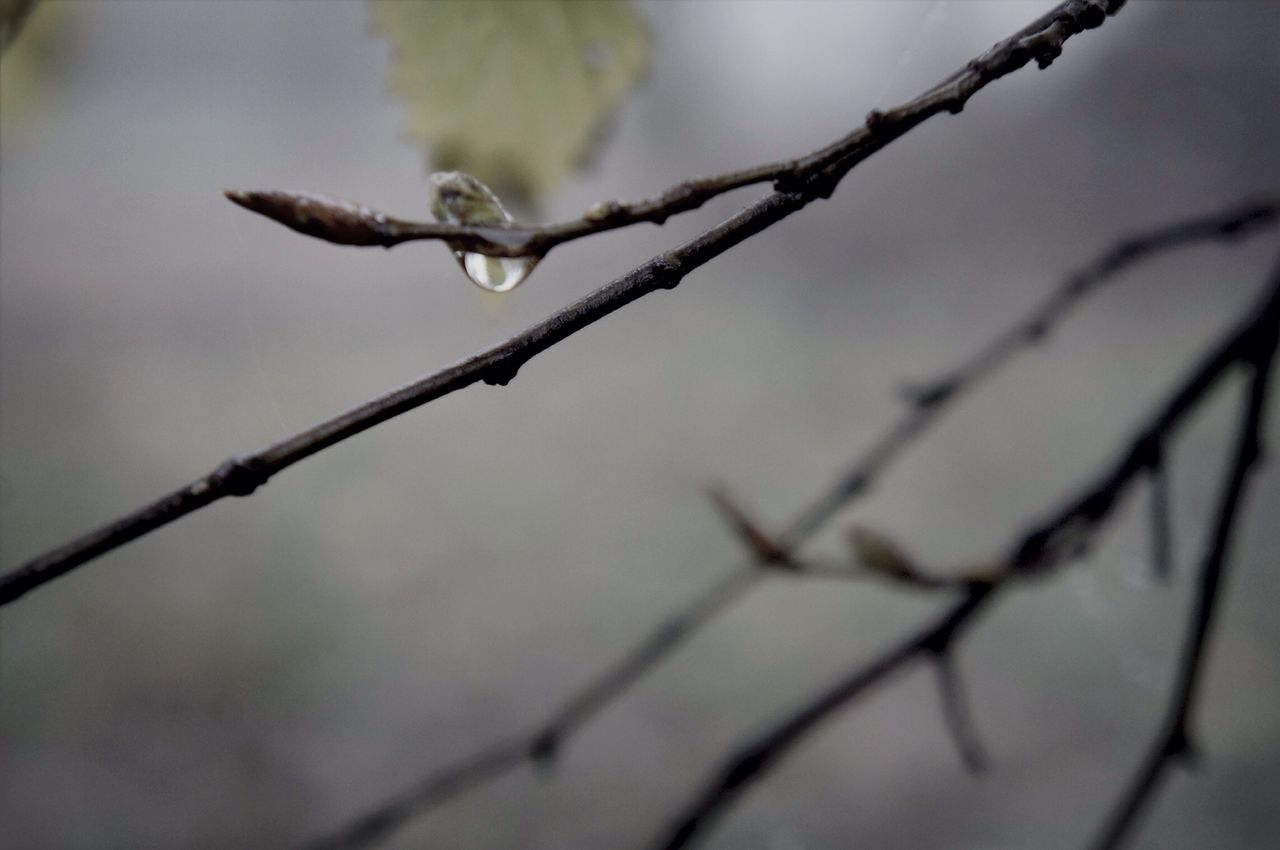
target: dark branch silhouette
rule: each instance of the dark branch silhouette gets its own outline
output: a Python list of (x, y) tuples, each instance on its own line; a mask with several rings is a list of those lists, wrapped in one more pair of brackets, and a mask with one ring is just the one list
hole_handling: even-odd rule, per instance
[[(1018, 354), (1046, 340), (1076, 304), (1135, 263), (1159, 253), (1202, 242), (1239, 239), (1276, 223), (1280, 213), (1277, 203), (1257, 202), (1175, 223), (1126, 238), (1062, 282), (1042, 303), (945, 376), (911, 391), (903, 414), (825, 491), (803, 510), (779, 540), (770, 536), (720, 489), (712, 489), (712, 500), (751, 556), (661, 623), (615, 664), (589, 683), (519, 744), (504, 745), (504, 771), (480, 771), (474, 766), (494, 764), (493, 750), (488, 748), (436, 770), (416, 787), (374, 808), (310, 847), (321, 848), (354, 848), (377, 842), (410, 818), (426, 812), (498, 774), (526, 763), (553, 759), (566, 740), (688, 638), (768, 578), (780, 575), (847, 578), (859, 575), (855, 565), (823, 565), (801, 560), (795, 552), (843, 508), (867, 493), (882, 474), (944, 414)], [(944, 714), (965, 762), (975, 768), (986, 761), (963, 704), (955, 668), (940, 669)], [(971, 587), (967, 581), (931, 577), (916, 570), (913, 576), (899, 575), (896, 580), (923, 587)], [(936, 641), (931, 646), (940, 664), (953, 664)], [(463, 775), (473, 780), (465, 784), (441, 782), (440, 777)]]
[(306, 845), (307, 850), (340, 850), (344, 848), (367, 846), (381, 839), (418, 813), (443, 803), (510, 771), (527, 761), (529, 755), (527, 741), (517, 740), (493, 745), (451, 766), (433, 773), (398, 797), (387, 801), (354, 819), (338, 831)]
[(761, 733), (741, 744), (652, 846), (657, 850), (679, 850), (709, 828), (742, 794), (823, 721), (874, 686), (922, 657), (948, 654), (973, 620), (1009, 583), (1065, 565), (1082, 553), (1135, 480), (1150, 468), (1152, 447), (1171, 437), (1225, 375), (1239, 365), (1253, 370), (1240, 441), (1217, 513), (1169, 717), (1157, 741), (1098, 843), (1099, 848), (1115, 848), (1152, 793), (1169, 762), (1188, 751), (1187, 723), (1224, 566), (1226, 547), (1247, 476), (1259, 453), (1260, 423), (1280, 320), (1280, 266), (1276, 266), (1264, 301), (1195, 365), (1169, 398), (1130, 440), (1127, 449), (1076, 498), (1021, 538), (1010, 550), (1004, 573), (992, 582), (972, 582), (959, 601), (952, 604), (929, 625), (853, 669)]
[[(438, 398), (478, 382), (506, 385), (529, 359), (651, 291), (674, 288), (696, 268), (821, 198), (829, 197), (849, 170), (935, 114), (960, 112), (969, 98), (988, 84), (1034, 61), (1044, 69), (1060, 54), (1064, 43), (1075, 34), (1101, 25), (1108, 14), (1119, 10), (1124, 0), (1066, 0), (1022, 30), (998, 44), (919, 97), (890, 110), (871, 112), (863, 126), (833, 144), (798, 161), (796, 167), (774, 181), (774, 191), (719, 225), (675, 249), (659, 255), (500, 344), (259, 451), (227, 460), (212, 472), (111, 523), (37, 557), (0, 577), (0, 604), (6, 604), (90, 560), (226, 496), (248, 496), (278, 472), (326, 448)], [(460, 232), (449, 236), (458, 245), (467, 244)], [(494, 244), (487, 250), (507, 252), (511, 247)], [(359, 218), (360, 205), (349, 205), (355, 218)], [(356, 225), (344, 218), (341, 227)]]
[[(1169, 767), (1195, 759), (1195, 751), (1190, 726), (1207, 642), (1214, 624), (1218, 598), (1228, 565), (1228, 551), (1249, 476), (1262, 457), (1261, 436), (1271, 369), (1274, 361), (1280, 312), (1273, 300), (1269, 325), (1260, 328), (1246, 355), (1252, 369), (1243, 406), (1237, 443), (1216, 509), (1211, 536), (1206, 547), (1167, 714), (1154, 741), (1093, 846), (1099, 850), (1114, 850), (1122, 845), (1157, 790)], [(1280, 270), (1277, 271), (1277, 286), (1280, 290)]]
[(957, 667), (957, 662), (952, 653), (944, 652), (935, 653), (934, 664), (946, 726), (956, 746), (964, 765), (970, 772), (978, 773), (987, 769), (990, 759), (978, 733), (969, 709), (962, 678)]
[[(798, 551), (810, 537), (870, 487), (951, 406), (1020, 352), (1042, 341), (1083, 297), (1151, 253), (1203, 240), (1227, 238), (1276, 223), (1278, 203), (1270, 198), (1128, 239), (1068, 280), (1031, 314), (958, 368), (929, 383), (908, 388), (904, 414), (779, 536), (772, 536), (721, 490), (711, 496), (750, 558), (727, 573), (529, 733), (499, 742), (441, 769), (311, 845), (322, 849), (363, 846), (384, 838), (411, 818), (527, 764), (550, 762), (574, 733), (715, 617), (773, 576), (878, 578), (955, 597), (932, 620), (808, 698), (765, 730), (744, 742), (668, 825), (654, 847), (675, 850), (701, 837), (734, 803), (822, 722), (917, 660), (930, 664), (937, 676), (943, 720), (967, 768), (981, 771), (989, 762), (965, 699), (956, 653), (966, 631), (1009, 585), (1063, 568), (1087, 551), (1138, 479), (1151, 484), (1152, 567), (1159, 577), (1171, 576), (1173, 553), (1165, 447), (1223, 378), (1239, 369), (1248, 377), (1237, 442), (1216, 508), (1171, 694), (1159, 731), (1099, 833), (1098, 850), (1118, 848), (1132, 832), (1171, 768), (1195, 754), (1190, 729), (1203, 663), (1245, 490), (1261, 454), (1260, 438), (1280, 320), (1280, 266), (1262, 303), (1189, 369), (1171, 395), (1079, 495), (1025, 533), (999, 562), (942, 573), (921, 569), (896, 543), (870, 529), (854, 529), (851, 563), (826, 564), (805, 560)], [(725, 222), (634, 269), (505, 342), (250, 455), (235, 457), (183, 488), (0, 576), (2, 605), (94, 558), (226, 496), (248, 496), (279, 471), (364, 430), (478, 381), (505, 386), (532, 357), (647, 293), (675, 287), (696, 268), (834, 191), (852, 168), (937, 113), (959, 113), (971, 96), (995, 80), (1034, 61), (1043, 69), (1055, 60), (1068, 38), (1102, 24), (1125, 0), (1067, 0), (920, 96), (893, 109), (869, 113), (862, 127), (807, 156), (677, 184), (647, 201), (598, 203), (577, 220), (544, 226), (467, 226), (400, 220), (360, 204), (308, 193), (228, 190), (229, 200), (305, 234), (340, 244), (390, 247), (413, 240), (443, 240), (450, 248), (506, 257), (539, 256), (566, 242), (643, 222), (661, 223), (736, 188), (769, 183), (773, 191)]]
[(791, 747), (832, 712), (924, 653), (934, 653), (951, 641), (989, 601), (995, 585), (975, 585), (960, 602), (953, 605), (931, 623), (878, 655), (871, 663), (858, 668), (849, 675), (807, 702), (774, 726), (736, 749), (703, 792), (674, 819), (668, 834), (653, 845), (666, 850), (685, 846), (704, 830)]

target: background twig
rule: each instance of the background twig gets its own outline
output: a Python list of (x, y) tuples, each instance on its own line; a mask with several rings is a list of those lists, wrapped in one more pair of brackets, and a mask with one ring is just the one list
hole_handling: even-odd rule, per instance
[[(1228, 565), (1228, 551), (1250, 473), (1261, 460), (1263, 421), (1278, 326), (1277, 307), (1273, 301), (1270, 324), (1259, 328), (1246, 355), (1252, 370), (1243, 402), (1237, 442), (1215, 513), (1212, 530), (1204, 556), (1168, 709), (1159, 731), (1127, 788), (1103, 827), (1094, 846), (1099, 850), (1112, 850), (1121, 846), (1150, 802), (1171, 765), (1193, 759), (1196, 755), (1190, 728), (1205, 652), (1217, 610), (1217, 603)], [(1280, 287), (1280, 268), (1276, 283)]]
[(1127, 448), (1084, 492), (1027, 534), (1011, 549), (1004, 578), (994, 583), (975, 583), (930, 625), (855, 668), (764, 731), (743, 743), (675, 818), (654, 847), (664, 850), (683, 848), (715, 822), (718, 817), (787, 752), (831, 714), (922, 655), (949, 653), (965, 629), (1011, 580), (1061, 566), (1080, 552), (1080, 544), (1093, 536), (1149, 460), (1148, 446), (1173, 434), (1232, 367), (1243, 364), (1254, 370), (1241, 441), (1219, 511), (1195, 610), (1194, 627), (1182, 662), (1171, 718), (1098, 846), (1113, 847), (1150, 794), (1169, 759), (1186, 750), (1186, 722), (1221, 573), (1223, 556), (1247, 472), (1257, 453), (1257, 434), (1266, 387), (1265, 381), (1280, 324), (1280, 265), (1273, 273), (1265, 299), (1192, 369), (1144, 427), (1132, 437)]

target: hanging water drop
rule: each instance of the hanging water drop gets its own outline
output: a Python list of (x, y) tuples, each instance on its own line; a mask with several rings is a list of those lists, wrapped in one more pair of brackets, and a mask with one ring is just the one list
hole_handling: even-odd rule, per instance
[[(432, 193), (432, 213), (440, 222), (471, 226), (510, 224), (514, 220), (492, 190), (472, 175), (456, 172), (435, 172), (429, 177)], [(454, 250), (454, 255), (469, 279), (481, 288), (494, 293), (509, 292), (526, 279), (539, 260), (538, 256), (514, 257), (498, 257), (470, 251)]]
[(494, 293), (503, 293), (511, 291), (526, 278), (536, 262), (536, 258), (530, 257), (514, 258), (494, 257), (474, 252), (455, 251), (455, 256), (470, 279), (481, 288)]

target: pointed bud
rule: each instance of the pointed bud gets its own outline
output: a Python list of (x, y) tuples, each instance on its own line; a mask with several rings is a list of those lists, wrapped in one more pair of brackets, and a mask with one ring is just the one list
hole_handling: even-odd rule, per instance
[(786, 551), (757, 525), (737, 504), (723, 487), (717, 485), (707, 488), (708, 496), (726, 522), (745, 545), (760, 565), (778, 567), (794, 568), (792, 560)]
[(863, 526), (855, 526), (850, 530), (849, 539), (856, 561), (868, 570), (896, 580), (915, 582), (920, 579), (920, 573), (894, 542), (886, 536)]
[(339, 244), (367, 246), (387, 244), (389, 218), (385, 214), (358, 203), (316, 194), (284, 191), (225, 190), (223, 194), (234, 203), (304, 234)]

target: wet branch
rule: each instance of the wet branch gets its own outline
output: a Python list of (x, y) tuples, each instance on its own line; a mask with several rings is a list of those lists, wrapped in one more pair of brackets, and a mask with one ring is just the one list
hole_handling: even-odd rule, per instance
[(798, 173), (805, 160), (795, 159), (705, 178), (688, 179), (669, 188), (656, 197), (636, 202), (607, 201), (595, 204), (578, 219), (553, 225), (533, 226), (519, 224), (474, 226), (400, 219), (358, 203), (315, 193), (278, 190), (223, 190), (230, 201), (308, 236), (337, 244), (390, 248), (401, 243), (424, 240), (446, 241), (454, 250), (469, 250), (494, 256), (519, 257), (544, 255), (555, 246), (592, 235), (645, 222), (662, 224), (671, 216), (698, 208), (715, 197), (746, 186), (772, 182)]
[[(865, 124), (843, 139), (803, 159), (789, 173), (774, 180), (774, 191), (719, 225), (675, 249), (659, 255), (500, 344), (255, 453), (232, 458), (204, 476), (119, 519), (39, 556), (0, 577), (0, 604), (6, 604), (86, 562), (226, 496), (248, 496), (278, 472), (326, 448), (438, 398), (481, 381), (505, 386), (528, 360), (625, 305), (653, 291), (673, 288), (695, 269), (819, 199), (829, 197), (849, 170), (932, 116), (943, 112), (958, 113), (977, 90), (1033, 61), (1043, 69), (1056, 58), (1069, 37), (1098, 26), (1122, 6), (1124, 0), (1066, 0), (1022, 30), (999, 43), (923, 95), (888, 111), (870, 113)], [(324, 228), (371, 227), (359, 205), (343, 203), (336, 213), (307, 212)], [(498, 239), (484, 248), (493, 253), (527, 253), (529, 247)], [(472, 245), (461, 232), (448, 237), (457, 245)]]
[[(854, 564), (825, 565), (801, 559), (796, 551), (841, 510), (868, 492), (881, 475), (945, 413), (1023, 351), (1045, 341), (1076, 304), (1134, 264), (1159, 253), (1203, 242), (1231, 240), (1262, 231), (1280, 219), (1280, 204), (1257, 201), (1127, 237), (1058, 285), (1043, 302), (942, 378), (917, 387), (908, 394), (905, 411), (835, 482), (800, 513), (784, 534), (775, 538), (759, 526), (721, 489), (711, 490), (712, 500), (751, 556), (662, 622), (618, 661), (570, 698), (551, 717), (514, 744), (501, 745), (503, 770), (479, 771), (473, 766), (493, 764), (492, 749), (486, 749), (432, 772), (416, 787), (370, 810), (310, 848), (355, 848), (375, 843), (407, 821), (496, 776), (528, 763), (553, 759), (568, 738), (705, 625), (771, 577), (779, 575), (848, 578), (866, 574)], [(976, 769), (986, 761), (963, 702), (958, 676), (936, 631), (930, 631), (930, 648), (938, 665), (944, 715), (965, 763)], [(932, 577), (914, 568), (894, 577), (882, 568), (872, 572), (919, 588), (969, 588), (968, 582)], [(438, 777), (468, 776), (468, 783), (443, 783)]]
[(232, 202), (306, 235), (341, 245), (392, 247), (421, 239), (439, 239), (457, 251), (472, 251), (506, 257), (543, 256), (554, 247), (596, 234), (641, 223), (663, 224), (670, 216), (697, 209), (713, 198), (743, 187), (770, 182), (778, 192), (813, 191), (809, 198), (829, 197), (847, 171), (907, 130), (943, 110), (958, 113), (978, 89), (1033, 60), (1043, 69), (1061, 54), (1063, 43), (1081, 30), (1099, 26), (1108, 14), (1115, 14), (1125, 0), (1068, 0), (912, 101), (887, 111), (872, 111), (863, 126), (812, 154), (703, 178), (687, 179), (642, 202), (603, 201), (590, 207), (579, 219), (540, 226), (515, 224), (478, 227), (399, 219), (359, 203), (307, 192), (287, 192), (276, 189), (228, 189), (223, 193)]
[(948, 655), (973, 619), (1012, 582), (1065, 565), (1084, 552), (1127, 490), (1146, 470), (1151, 457), (1150, 446), (1171, 437), (1224, 377), (1240, 366), (1250, 370), (1251, 378), (1240, 440), (1218, 509), (1168, 719), (1151, 751), (1096, 845), (1102, 850), (1118, 847), (1126, 832), (1154, 791), (1168, 764), (1188, 751), (1187, 724), (1225, 560), (1226, 549), (1248, 473), (1259, 455), (1260, 424), (1280, 320), (1280, 268), (1276, 266), (1265, 299), (1191, 370), (1168, 399), (1130, 440), (1126, 450), (1075, 499), (1026, 534), (1010, 550), (1005, 573), (991, 581), (972, 582), (961, 596), (930, 624), (853, 669), (813, 697), (806, 700), (772, 726), (739, 746), (652, 845), (655, 850), (679, 850), (711, 827), (740, 796), (825, 719), (915, 660)]
[(308, 236), (343, 245), (392, 247), (413, 240), (442, 240), (453, 249), (506, 257), (543, 256), (556, 246), (588, 236), (641, 223), (663, 224), (669, 217), (698, 208), (717, 196), (751, 185), (772, 183), (778, 192), (816, 185), (818, 197), (828, 197), (846, 171), (889, 141), (878, 137), (888, 133), (894, 138), (939, 111), (960, 112), (968, 98), (987, 83), (1033, 60), (1044, 69), (1059, 55), (1066, 39), (1084, 29), (1100, 26), (1106, 15), (1117, 12), (1125, 0), (1068, 0), (914, 100), (890, 110), (870, 112), (864, 125), (834, 143), (808, 155), (704, 178), (688, 179), (672, 186), (655, 197), (635, 202), (605, 201), (593, 205), (579, 219), (545, 226), (511, 225), (466, 226), (399, 219), (359, 203), (315, 193), (274, 190), (226, 190), (224, 194), (230, 201)]
[(829, 197), (846, 171), (887, 143), (939, 111), (959, 113), (970, 96), (989, 82), (1034, 60), (1044, 69), (1059, 55), (1066, 39), (1085, 29), (1096, 27), (1122, 6), (1125, 0), (1068, 0), (912, 101), (887, 111), (874, 111), (867, 116), (865, 124), (839, 140), (806, 156), (679, 183), (652, 198), (636, 202), (607, 201), (595, 204), (576, 220), (544, 226), (511, 225), (467, 226), (399, 219), (361, 204), (314, 193), (273, 190), (225, 190), (228, 200), (306, 235), (338, 244), (389, 247), (414, 240), (443, 240), (453, 249), (507, 257), (543, 256), (555, 246), (598, 233), (647, 222), (662, 224), (671, 216), (699, 208), (709, 200), (739, 188), (771, 182), (777, 191), (814, 190), (809, 199)]

